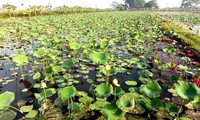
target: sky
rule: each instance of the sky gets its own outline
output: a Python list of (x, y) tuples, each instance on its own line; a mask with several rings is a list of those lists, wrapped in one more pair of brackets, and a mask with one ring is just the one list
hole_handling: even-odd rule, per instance
[[(124, 1), (122, 0), (0, 0), (0, 6), (2, 6), (2, 4), (9, 3), (14, 5), (21, 9), (26, 8), (30, 5), (46, 5), (50, 4), (54, 7), (66, 5), (70, 7), (78, 5), (76, 6), (80, 6), (85, 7), (109, 8), (111, 3), (114, 1), (118, 2), (119, 3), (124, 3)], [(157, 0), (160, 7), (160, 8), (171, 7), (180, 7), (181, 1), (183, 0)], [(23, 8), (21, 5), (23, 2)], [(146, 0), (144, 1), (148, 1), (150, 0)]]

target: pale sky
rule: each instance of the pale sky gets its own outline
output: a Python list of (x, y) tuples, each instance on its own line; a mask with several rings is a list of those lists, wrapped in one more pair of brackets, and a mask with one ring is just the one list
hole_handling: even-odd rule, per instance
[[(109, 7), (112, 2), (113, 1), (115, 1), (119, 3), (124, 3), (124, 1), (123, 0), (0, 0), (0, 6), (2, 6), (2, 4), (9, 3), (14, 5), (18, 7), (19, 8), (21, 8), (21, 3), (25, 4), (24, 5), (23, 8), (27, 8), (30, 5), (48, 5), (48, 3), (52, 5), (54, 7), (66, 5), (71, 7), (76, 5), (84, 7), (92, 7), (105, 8), (109, 8)], [(181, 1), (183, 0), (157, 0), (160, 7), (160, 8), (169, 7), (180, 7)], [(150, 0), (145, 0), (148, 1)]]

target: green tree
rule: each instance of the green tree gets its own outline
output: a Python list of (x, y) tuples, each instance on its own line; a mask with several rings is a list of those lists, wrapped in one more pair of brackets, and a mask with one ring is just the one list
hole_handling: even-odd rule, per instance
[(8, 4), (3, 4), (3, 9), (8, 12), (10, 17), (12, 17), (11, 12), (13, 12), (15, 18), (15, 11), (17, 8), (17, 7), (11, 4), (7, 3)]
[(140, 8), (144, 7), (145, 1), (143, 0), (124, 0), (126, 5), (129, 7), (127, 8)]
[(200, 4), (200, 0), (182, 0), (181, 8), (187, 8), (196, 7)]
[(150, 1), (146, 3), (145, 3), (144, 7), (147, 8), (158, 8), (158, 4), (156, 0), (152, 0)]
[(37, 12), (39, 12), (41, 16), (45, 8), (45, 6), (40, 5), (36, 6), (38, 5), (32, 5), (34, 6), (30, 6), (30, 10), (33, 11), (34, 11), (35, 15), (36, 16), (37, 16)]
[(195, 7), (199, 5), (200, 4), (200, 0), (191, 0), (191, 1), (194, 6)]
[(126, 9), (125, 8), (123, 4), (120, 4), (115, 1), (113, 1), (110, 6), (111, 8), (122, 11), (122, 10)]

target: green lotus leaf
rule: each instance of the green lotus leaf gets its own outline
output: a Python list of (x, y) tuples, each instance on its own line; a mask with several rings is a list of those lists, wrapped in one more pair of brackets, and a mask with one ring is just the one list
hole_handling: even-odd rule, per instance
[(143, 105), (149, 110), (154, 110), (158, 108), (163, 108), (164, 106), (161, 100), (157, 99), (152, 99), (152, 100), (148, 98), (141, 98), (143, 99), (139, 99), (138, 102), (139, 103)]
[(6, 111), (2, 113), (0, 113), (0, 120), (14, 120), (17, 115), (18, 114), (13, 111), (12, 112), (10, 111)]
[(30, 111), (27, 115), (26, 113), (26, 118), (33, 118), (37, 116), (38, 112), (37, 110), (34, 110)]
[(101, 41), (100, 44), (100, 48), (106, 48), (109, 44), (109, 42), (107, 41)]
[(137, 82), (132, 80), (129, 80), (125, 82), (126, 85), (133, 86), (137, 85)]
[(51, 74), (53, 71), (51, 66), (48, 66), (47, 68), (46, 66), (44, 70), (46, 74)]
[(193, 106), (198, 110), (200, 111), (200, 96), (196, 96), (192, 102)]
[(66, 87), (62, 89), (61, 88), (58, 92), (58, 95), (61, 99), (62, 101), (66, 101), (70, 98), (75, 96), (77, 91), (75, 87), (73, 86), (70, 86)]
[(84, 107), (82, 103), (74, 102), (72, 104), (71, 102), (68, 106), (68, 110), (69, 109), (74, 112), (76, 112), (80, 110)]
[(144, 84), (140, 87), (140, 91), (146, 95), (147, 96), (151, 98), (156, 98), (160, 93), (162, 89), (161, 88), (157, 81), (148, 81), (148, 82)]
[(172, 112), (177, 113), (179, 109), (178, 108), (176, 105), (169, 103), (168, 102), (165, 106), (165, 110), (168, 112)]
[(105, 52), (100, 52), (92, 51), (91, 55), (90, 53), (90, 58), (93, 62), (98, 64), (98, 63), (102, 64), (106, 63), (109, 59), (110, 58), (110, 54)]
[(95, 101), (92, 105), (91, 103), (90, 106), (91, 110), (102, 110), (105, 105), (109, 104), (109, 102), (105, 100), (99, 100)]
[(34, 74), (33, 79), (35, 80), (40, 78), (41, 74), (38, 72)]
[(23, 106), (20, 108), (20, 112), (24, 113), (25, 112), (31, 112), (29, 111), (33, 110), (33, 105), (29, 105), (27, 106)]
[(35, 83), (37, 84), (34, 84), (33, 88), (41, 88), (41, 84), (39, 83)]
[(146, 67), (148, 66), (144, 63), (137, 63), (137, 68), (142, 69), (148, 68)]
[(84, 97), (80, 97), (78, 101), (86, 105), (91, 104), (94, 100), (94, 99), (88, 96), (82, 96)]
[(167, 45), (163, 50), (165, 52), (170, 53), (168, 54), (172, 54), (176, 53), (176, 49), (172, 46), (171, 45)]
[(128, 62), (131, 64), (136, 64), (141, 60), (138, 58), (131, 58)]
[(11, 103), (15, 98), (15, 94), (13, 92), (9, 92), (7, 91), (1, 94), (0, 95), (0, 111), (7, 111), (5, 110), (9, 109)]
[(62, 67), (60, 66), (54, 66), (53, 65), (52, 70), (55, 74), (61, 71), (62, 69)]
[(18, 66), (22, 66), (28, 64), (28, 58), (26, 54), (27, 53), (22, 53), (13, 58), (13, 60)]
[(61, 52), (57, 50), (50, 50), (48, 53), (49, 58), (50, 57), (54, 57), (60, 54)]
[[(44, 92), (44, 90), (40, 93), (36, 93), (34, 94), (38, 101), (40, 102), (44, 100), (46, 96), (47, 97), (50, 97), (56, 93), (56, 89), (54, 88), (48, 88), (50, 89), (46, 89)], [(45, 93), (46, 91), (46, 95)]]
[(33, 53), (33, 56), (40, 58), (44, 56), (45, 56), (46, 53), (45, 53), (44, 49), (40, 49), (36, 51)]
[(95, 95), (100, 98), (106, 98), (110, 96), (113, 92), (113, 86), (111, 84), (107, 83), (103, 83), (99, 85), (97, 85), (97, 87), (95, 89), (96, 94)]
[(196, 85), (196, 84), (189, 82), (179, 81), (179, 82), (174, 84), (174, 89), (179, 96), (184, 99), (190, 100), (191, 101), (192, 99), (193, 101), (196, 96), (200, 96), (200, 90)]
[(185, 71), (187, 71), (189, 68), (187, 66), (179, 65), (178, 66), (179, 68)]
[(176, 120), (192, 120), (192, 119), (185, 117), (181, 117)]
[(125, 94), (122, 96), (121, 96), (119, 100), (117, 100), (116, 104), (121, 110), (125, 112), (129, 112), (133, 110), (135, 107), (135, 102), (134, 97), (132, 97), (131, 93), (127, 93)]
[(101, 111), (101, 112), (103, 115), (107, 120), (119, 120), (123, 117), (125, 113), (120, 109), (118, 107), (115, 102), (111, 102), (111, 103), (106, 105)]
[(153, 73), (148, 70), (142, 70), (140, 73), (141, 76), (144, 77), (148, 78), (149, 77), (153, 77)]
[(71, 60), (68, 61), (63, 63), (63, 67), (66, 69), (70, 69), (74, 64), (75, 63)]
[(69, 45), (70, 49), (76, 50), (80, 48), (80, 45), (74, 42), (71, 42)]
[(124, 91), (123, 90), (120, 86), (115, 86), (115, 93), (113, 90), (113, 95), (115, 95), (119, 96), (124, 94), (126, 92)]

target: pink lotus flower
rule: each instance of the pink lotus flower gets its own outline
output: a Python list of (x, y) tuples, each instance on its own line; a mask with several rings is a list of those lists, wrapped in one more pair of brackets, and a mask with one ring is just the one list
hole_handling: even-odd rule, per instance
[(188, 53), (189, 53), (193, 52), (190, 50), (185, 51)]
[(193, 82), (194, 83), (199, 87), (200, 87), (200, 80), (196, 79), (194, 79)]
[(198, 65), (200, 64), (199, 62), (195, 61), (194, 60), (193, 64)]
[(170, 43), (174, 42), (173, 41), (172, 38), (169, 42)]
[(193, 54), (189, 53), (188, 52), (187, 57), (193, 57)]

